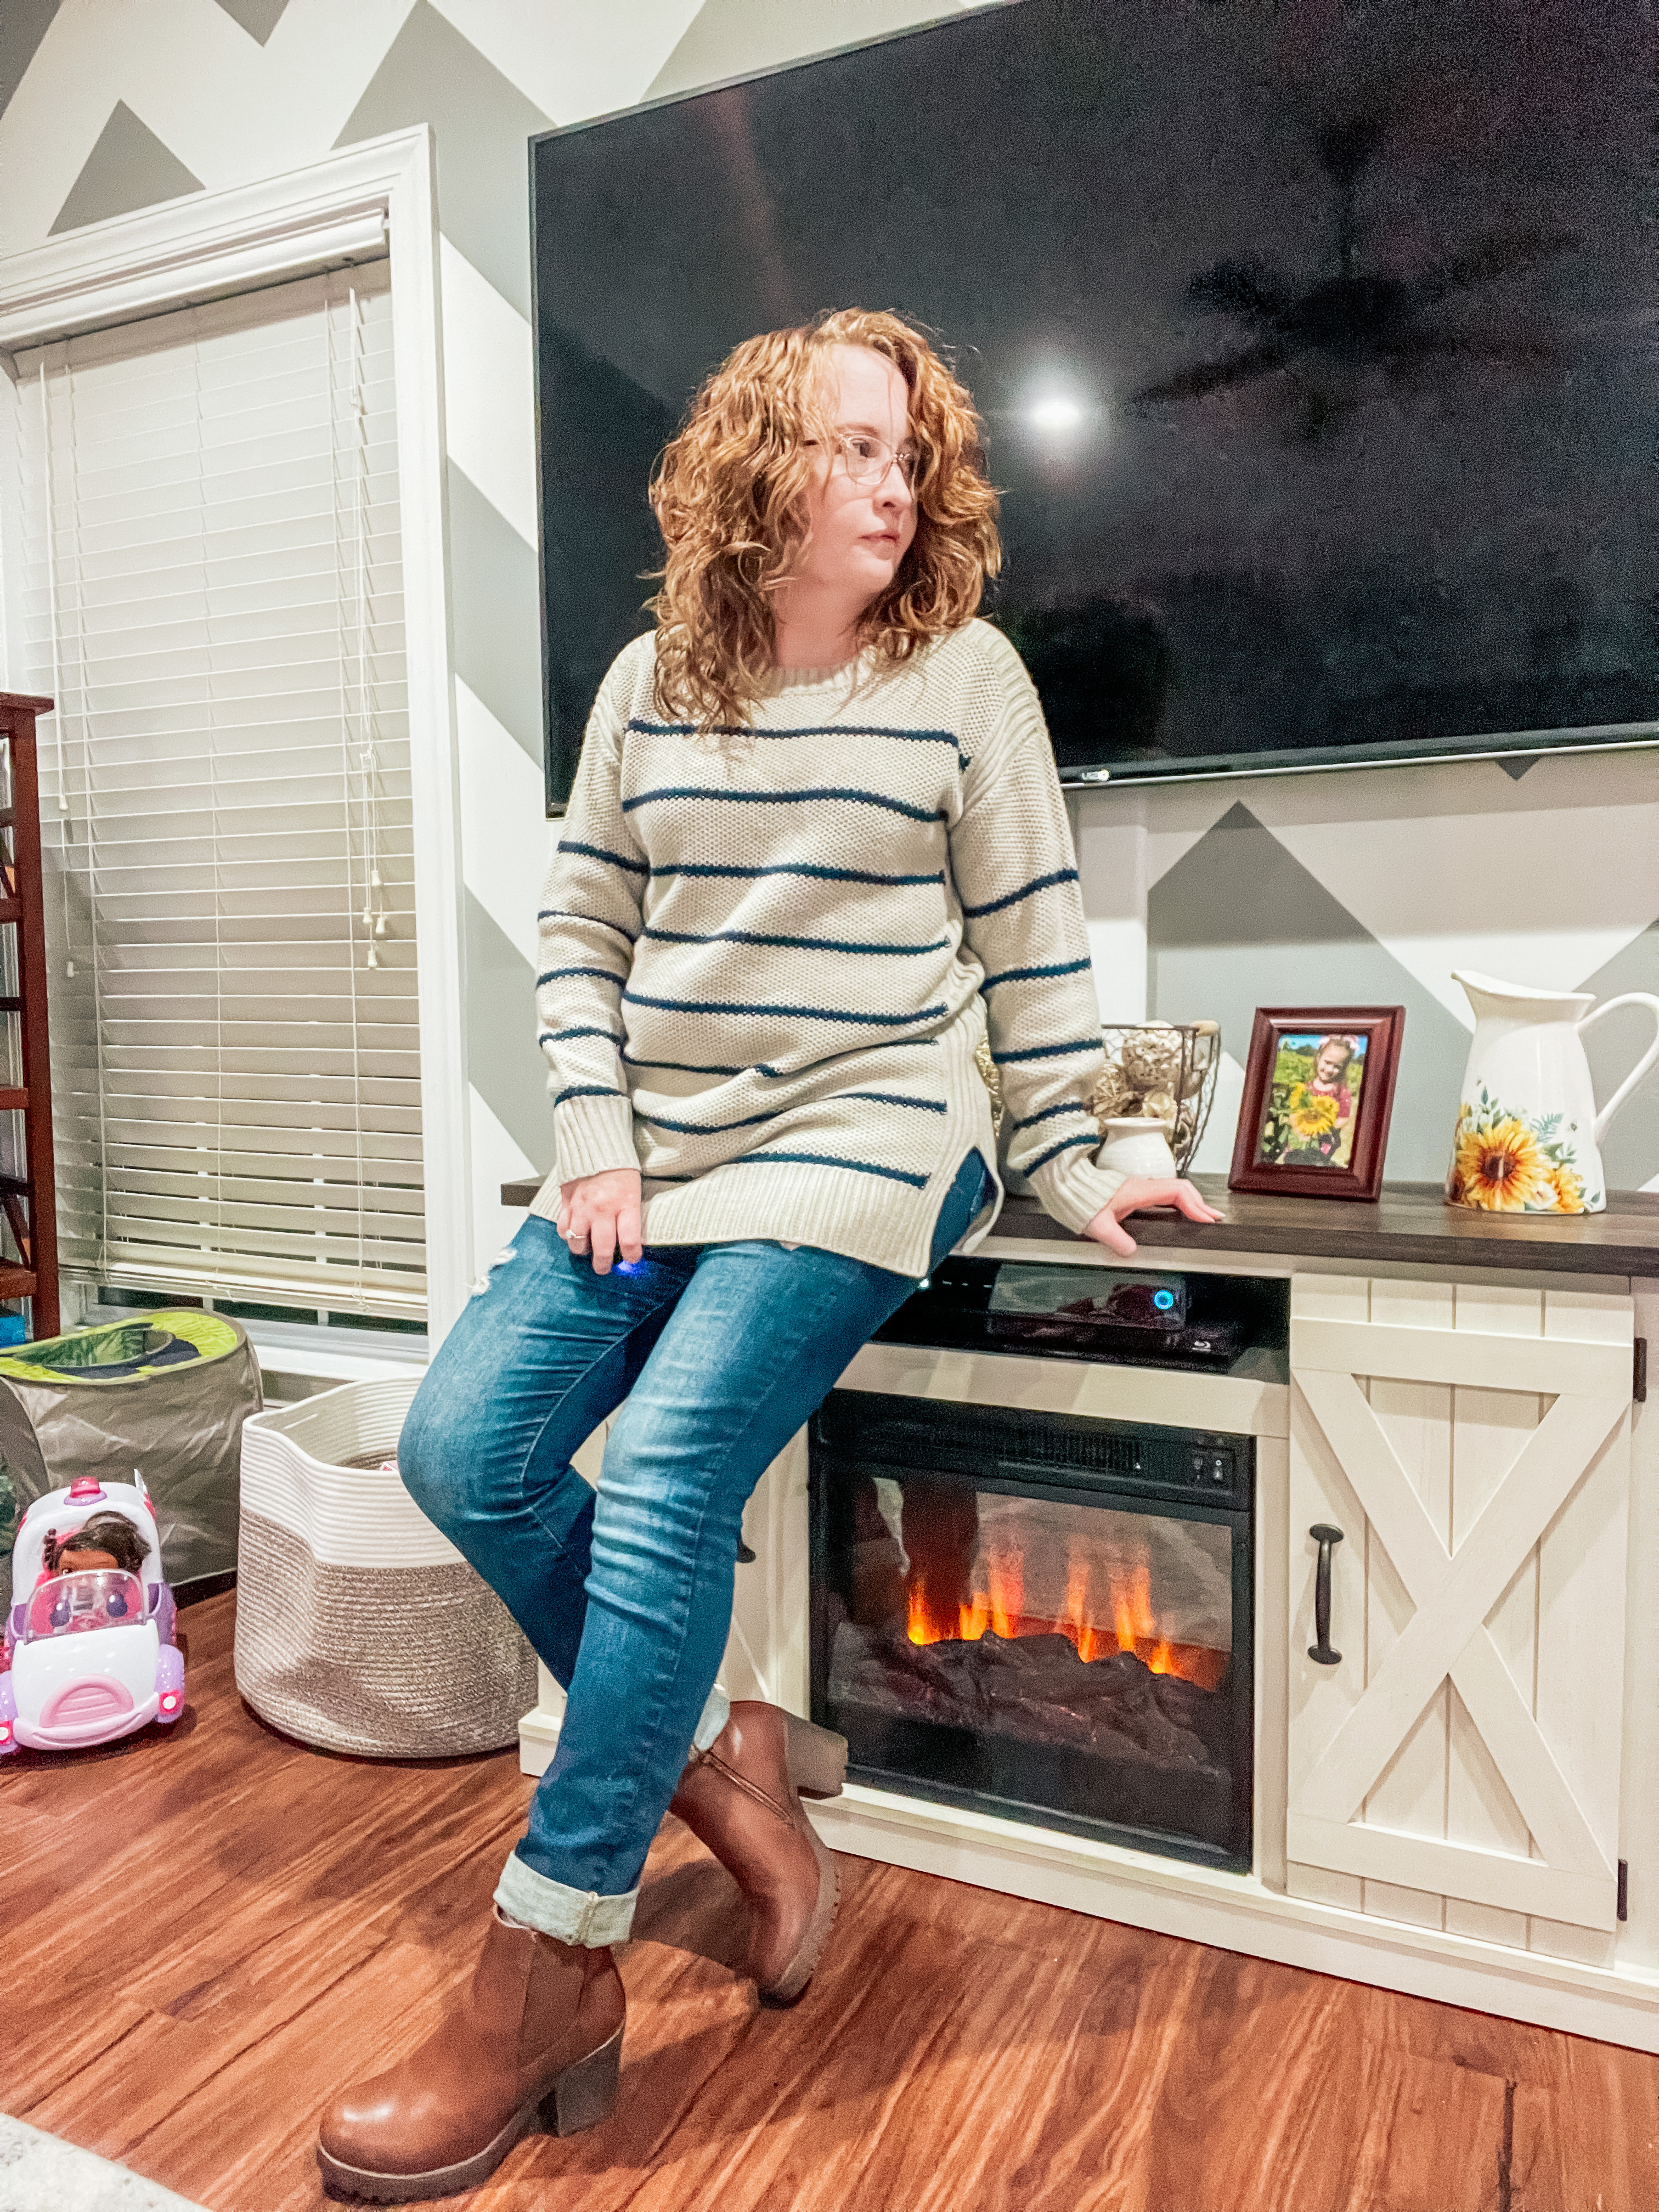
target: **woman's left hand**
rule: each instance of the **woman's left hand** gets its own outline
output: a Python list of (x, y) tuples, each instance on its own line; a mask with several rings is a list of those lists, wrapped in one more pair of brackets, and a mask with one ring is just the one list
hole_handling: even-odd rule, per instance
[(1208, 1205), (1193, 1184), (1185, 1179), (1130, 1177), (1124, 1182), (1110, 1202), (1087, 1224), (1083, 1234), (1126, 1257), (1137, 1250), (1135, 1242), (1121, 1224), (1124, 1217), (1139, 1210), (1171, 1206), (1192, 1221), (1209, 1224), (1224, 1218)]

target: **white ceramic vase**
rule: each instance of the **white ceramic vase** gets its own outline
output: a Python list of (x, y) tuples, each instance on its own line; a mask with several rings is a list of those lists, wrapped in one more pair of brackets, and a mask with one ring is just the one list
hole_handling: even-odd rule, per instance
[(1165, 1124), (1139, 1116), (1108, 1117), (1101, 1125), (1105, 1140), (1096, 1154), (1097, 1166), (1129, 1176), (1169, 1178), (1176, 1175), (1176, 1165)]
[[(1581, 1213), (1605, 1210), (1605, 1182), (1599, 1146), (1613, 1116), (1659, 1057), (1659, 996), (1627, 993), (1595, 1006), (1593, 994), (1549, 992), (1468, 972), (1455, 972), (1477, 1017), (1445, 1192), (1449, 1202), (1492, 1212)], [(1617, 1006), (1638, 1004), (1654, 1014), (1657, 1031), (1650, 1048), (1598, 1113), (1582, 1034)]]

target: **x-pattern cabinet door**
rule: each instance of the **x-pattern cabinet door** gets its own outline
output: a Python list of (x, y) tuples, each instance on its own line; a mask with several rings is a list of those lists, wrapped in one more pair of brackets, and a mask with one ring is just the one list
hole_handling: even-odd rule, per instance
[[(1287, 1850), (1293, 1888), (1378, 1914), (1535, 1948), (1600, 1956), (1616, 1917), (1633, 1303), (1608, 1293), (1310, 1275), (1293, 1283), (1291, 1331), (1291, 1707)], [(1331, 1552), (1331, 1665), (1314, 1662), (1316, 1524), (1342, 1530)]]

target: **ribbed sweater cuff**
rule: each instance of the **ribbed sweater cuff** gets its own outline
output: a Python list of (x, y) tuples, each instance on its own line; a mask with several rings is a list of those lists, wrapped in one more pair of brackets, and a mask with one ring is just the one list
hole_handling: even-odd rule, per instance
[(632, 1106), (626, 1096), (587, 1096), (569, 1099), (556, 1107), (554, 1115), (558, 1179), (562, 1182), (610, 1170), (624, 1169), (638, 1170), (639, 1162), (634, 1139)]
[(1128, 1179), (1122, 1172), (1098, 1169), (1085, 1148), (1079, 1147), (1062, 1154), (1030, 1176), (1032, 1188), (1047, 1212), (1073, 1233), (1080, 1234)]

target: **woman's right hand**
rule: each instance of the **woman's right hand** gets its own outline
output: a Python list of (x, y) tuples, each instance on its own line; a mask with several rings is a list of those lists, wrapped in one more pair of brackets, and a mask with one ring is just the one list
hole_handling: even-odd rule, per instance
[(641, 1204), (641, 1182), (638, 1170), (614, 1170), (562, 1182), (556, 1226), (574, 1256), (590, 1255), (594, 1273), (602, 1275), (609, 1272), (615, 1256), (630, 1263), (640, 1260), (643, 1249)]

